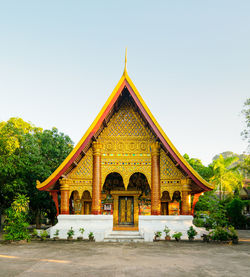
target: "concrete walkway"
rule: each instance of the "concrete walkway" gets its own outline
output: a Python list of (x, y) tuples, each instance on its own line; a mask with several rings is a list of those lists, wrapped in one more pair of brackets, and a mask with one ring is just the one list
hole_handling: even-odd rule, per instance
[(10, 245), (0, 244), (0, 276), (47, 276), (103, 276), (101, 277), (124, 276), (190, 276), (248, 276), (250, 269), (250, 243), (246, 242), (242, 242), (238, 245), (219, 244), (215, 243), (189, 242), (182, 242), (178, 243), (174, 241), (169, 242), (141, 243), (110, 243), (46, 241), (48, 242), (35, 241), (27, 244), (19, 245), (12, 244)]

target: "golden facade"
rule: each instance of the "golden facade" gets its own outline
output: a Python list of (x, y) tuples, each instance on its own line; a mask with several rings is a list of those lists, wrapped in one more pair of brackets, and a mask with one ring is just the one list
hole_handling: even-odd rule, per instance
[(191, 196), (210, 189), (209, 184), (194, 171), (175, 148), (156, 121), (139, 94), (125, 70), (124, 74), (100, 113), (82, 139), (66, 159), (50, 177), (42, 183), (37, 183), (38, 189), (50, 191), (55, 200), (61, 193), (61, 214), (113, 214), (114, 230), (122, 228), (136, 230), (138, 226), (139, 215), (169, 215), (190, 214), (191, 208)]

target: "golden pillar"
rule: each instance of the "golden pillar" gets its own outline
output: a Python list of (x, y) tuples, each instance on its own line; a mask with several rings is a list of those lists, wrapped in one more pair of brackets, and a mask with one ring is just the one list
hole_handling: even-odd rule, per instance
[(191, 180), (187, 178), (188, 179), (181, 179), (182, 190), (181, 201), (182, 206), (181, 207), (181, 215), (190, 215), (191, 211), (190, 190), (191, 192)]
[(93, 142), (93, 182), (92, 187), (93, 185), (92, 192), (92, 214), (96, 214), (96, 215), (101, 213), (101, 144), (97, 142)]
[(151, 215), (159, 215), (161, 214), (161, 210), (160, 193), (161, 193), (160, 186), (160, 146), (159, 142), (156, 142), (151, 145)]
[(60, 179), (60, 184), (61, 184), (60, 188), (61, 194), (61, 214), (69, 214), (69, 200), (70, 194), (69, 196), (70, 190), (69, 184), (66, 179), (62, 179), (61, 181)]

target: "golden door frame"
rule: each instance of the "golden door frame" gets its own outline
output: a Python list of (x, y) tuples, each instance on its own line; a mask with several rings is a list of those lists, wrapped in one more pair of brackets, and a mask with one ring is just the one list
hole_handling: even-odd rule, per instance
[[(113, 230), (121, 230), (138, 231), (139, 212), (138, 203), (138, 198), (141, 193), (140, 191), (111, 191), (110, 193), (112, 196), (114, 200), (113, 219)], [(134, 198), (134, 225), (132, 226), (123, 226), (119, 225), (119, 197), (121, 196), (133, 196)]]

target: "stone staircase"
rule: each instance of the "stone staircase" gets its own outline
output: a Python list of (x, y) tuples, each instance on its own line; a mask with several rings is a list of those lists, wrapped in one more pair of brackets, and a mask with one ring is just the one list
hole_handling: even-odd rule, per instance
[(104, 239), (104, 242), (144, 242), (144, 238), (142, 237), (138, 231), (112, 231), (112, 232), (106, 235)]

